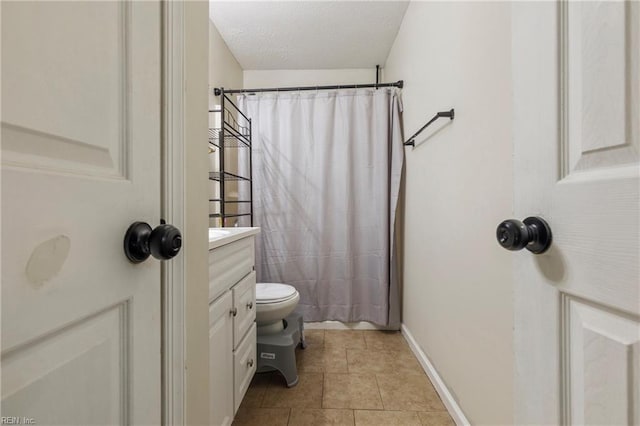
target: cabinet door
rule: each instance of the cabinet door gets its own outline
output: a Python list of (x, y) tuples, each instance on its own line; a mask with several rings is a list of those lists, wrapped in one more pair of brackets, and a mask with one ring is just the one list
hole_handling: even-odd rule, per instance
[(255, 297), (256, 285), (256, 273), (253, 271), (239, 282), (233, 289), (233, 295), (234, 311), (236, 315), (234, 319), (234, 349), (237, 348), (240, 342), (254, 322), (256, 315)]
[(231, 425), (234, 413), (233, 393), (232, 391), (234, 384), (233, 369), (229, 367), (234, 364), (233, 353), (233, 320), (231, 312), (232, 308), (232, 291), (228, 291), (211, 304), (209, 310), (209, 351), (210, 383), (210, 424), (215, 426), (224, 425)]
[(256, 349), (256, 334), (257, 328), (254, 322), (234, 353), (234, 373), (235, 377), (234, 390), (234, 405), (235, 411), (237, 411), (255, 373), (257, 366)]

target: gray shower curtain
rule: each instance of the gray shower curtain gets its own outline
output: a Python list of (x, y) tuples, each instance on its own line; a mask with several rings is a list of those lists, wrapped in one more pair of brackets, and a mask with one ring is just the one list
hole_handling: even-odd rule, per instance
[(400, 328), (397, 263), (394, 229), (404, 155), (400, 123), (401, 103), (398, 90), (385, 88), (376, 90), (365, 89), (254, 95), (240, 96), (240, 106), (252, 120), (254, 224), (262, 229), (256, 241), (256, 269), (259, 282), (279, 282), (294, 285), (301, 295), (299, 309), (306, 321), (338, 320), (344, 322), (367, 321), (393, 329)]

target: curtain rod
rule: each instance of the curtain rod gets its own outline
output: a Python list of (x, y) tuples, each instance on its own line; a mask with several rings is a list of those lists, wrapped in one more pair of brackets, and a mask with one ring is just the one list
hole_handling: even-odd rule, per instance
[(343, 85), (323, 86), (292, 87), (274, 88), (243, 89), (234, 89), (214, 88), (214, 94), (219, 97), (223, 92), (226, 94), (253, 93), (266, 92), (284, 92), (297, 91), (320, 90), (350, 89), (367, 88), (396, 87), (403, 88), (403, 80), (400, 80), (394, 83), (368, 84)]

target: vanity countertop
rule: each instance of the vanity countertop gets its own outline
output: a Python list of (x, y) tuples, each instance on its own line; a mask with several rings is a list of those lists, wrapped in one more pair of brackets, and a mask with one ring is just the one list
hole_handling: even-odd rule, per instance
[(221, 246), (246, 237), (260, 233), (260, 227), (225, 227), (223, 228), (209, 228), (209, 250), (211, 250)]

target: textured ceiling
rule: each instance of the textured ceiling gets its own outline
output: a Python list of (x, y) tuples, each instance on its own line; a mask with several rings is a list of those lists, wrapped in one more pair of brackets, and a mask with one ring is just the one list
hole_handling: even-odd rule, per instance
[(349, 68), (371, 68), (384, 63), (394, 40), (408, 5), (408, 1), (221, 1), (211, 0), (210, 5), (210, 17), (243, 69), (251, 70), (268, 69), (326, 69)]

